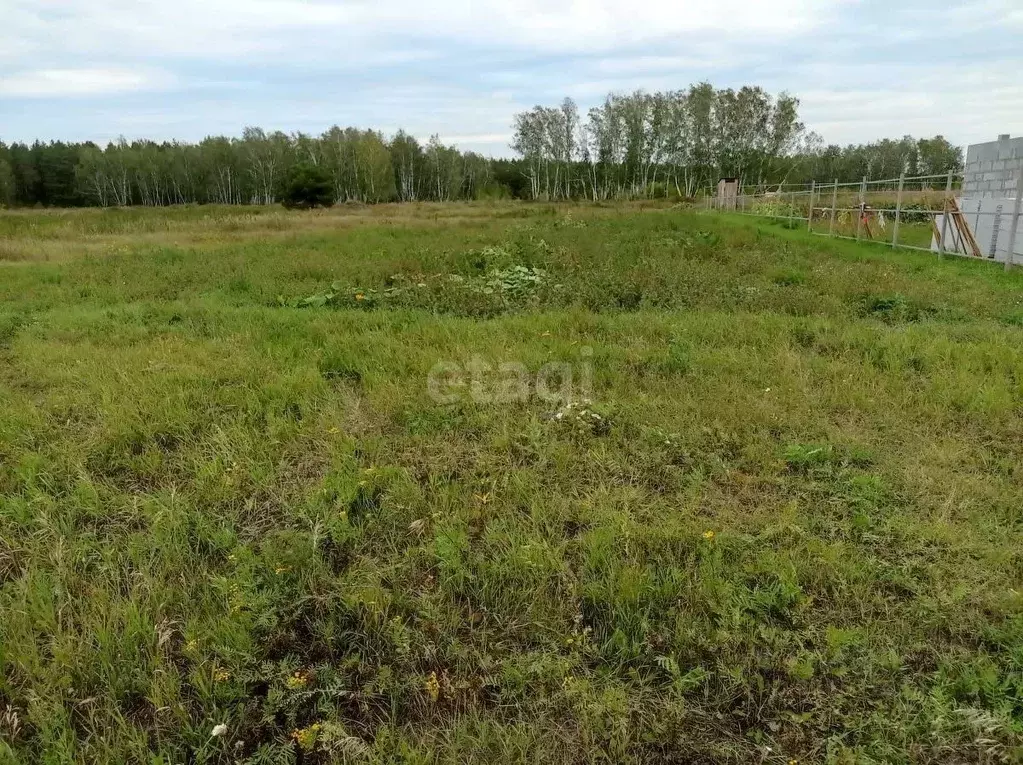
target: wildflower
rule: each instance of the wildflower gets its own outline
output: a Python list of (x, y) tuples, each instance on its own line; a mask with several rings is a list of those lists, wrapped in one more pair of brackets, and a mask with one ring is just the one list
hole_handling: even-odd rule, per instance
[(708, 530), (703, 533), (703, 538), (709, 542), (713, 541), (715, 537), (715, 532), (712, 530)]
[(211, 737), (222, 737), (226, 736), (228, 729), (225, 723), (221, 723), (214, 726), (211, 731)]
[(217, 668), (214, 673), (214, 678), (216, 682), (226, 682), (230, 677), (230, 673), (225, 669), (221, 668)]
[(440, 692), (440, 686), (437, 674), (434, 670), (427, 678), (425, 682), (425, 688), (427, 693), (430, 698), (431, 702), (435, 703), (438, 701)]
[(227, 559), (231, 562), (235, 562), (237, 559), (235, 554), (229, 554)]
[(189, 651), (193, 651), (197, 649), (197, 642), (195, 639), (191, 639), (186, 642), (185, 648)]
[(310, 751), (314, 748), (320, 730), (322, 726), (318, 722), (305, 728), (299, 728), (292, 731), (291, 737), (302, 750), (306, 751)]
[(362, 301), (365, 299), (365, 295), (360, 292), (355, 294), (355, 300), (358, 301)]
[(286, 684), (289, 689), (296, 690), (306, 687), (309, 683), (310, 679), (309, 673), (300, 670), (295, 672), (285, 680)]

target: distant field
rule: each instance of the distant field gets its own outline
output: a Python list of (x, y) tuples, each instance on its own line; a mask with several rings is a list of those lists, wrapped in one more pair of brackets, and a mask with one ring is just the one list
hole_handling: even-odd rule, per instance
[(582, 763), (999, 762), (1023, 759), (1023, 274), (982, 263), (828, 239), (752, 219), (651, 207), (511, 204), (352, 207), (305, 213), (266, 208), (0, 212), (0, 762), (41, 763)]

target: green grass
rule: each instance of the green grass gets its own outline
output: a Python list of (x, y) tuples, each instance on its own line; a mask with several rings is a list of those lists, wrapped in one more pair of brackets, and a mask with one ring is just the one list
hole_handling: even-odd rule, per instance
[[(1002, 762), (1023, 758), (1023, 475), (1023, 276), (986, 264), (822, 238), (745, 218), (651, 208), (503, 204), (362, 208), (313, 213), (216, 209), (0, 214), (0, 388), (0, 759), (26, 763), (335, 762)], [(590, 363), (597, 425), (538, 397), (508, 403), (434, 402), (426, 380), (437, 361), (467, 362), (474, 356), (538, 370), (549, 362)]]

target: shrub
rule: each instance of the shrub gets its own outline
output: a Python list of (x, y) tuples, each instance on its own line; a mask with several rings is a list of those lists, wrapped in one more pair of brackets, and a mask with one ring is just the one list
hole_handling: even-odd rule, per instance
[(333, 203), (333, 190), (330, 176), (325, 169), (309, 162), (300, 162), (291, 169), (286, 178), (282, 202), (286, 208), (309, 208), (321, 206), (328, 207)]

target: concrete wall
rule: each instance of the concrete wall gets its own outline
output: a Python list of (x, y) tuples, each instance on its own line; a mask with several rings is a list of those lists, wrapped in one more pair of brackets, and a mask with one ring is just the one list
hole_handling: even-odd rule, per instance
[(1017, 191), (1016, 187), (1020, 169), (1023, 165), (1023, 137), (1011, 138), (1004, 136), (997, 141), (968, 146), (964, 169), (963, 196), (971, 199), (982, 198), (1015, 198)]
[[(957, 200), (959, 208), (963, 214), (963, 218), (971, 230), (983, 257), (1003, 262), (1007, 260), (1015, 198), (980, 198), (975, 195), (972, 199), (962, 198)], [(960, 247), (954, 224), (951, 220), (947, 228), (943, 224), (943, 216), (939, 214), (935, 218), (936, 229), (945, 232), (945, 252), (957, 252), (963, 255), (972, 255)], [(1013, 247), (1014, 253), (1012, 259), (1014, 263), (1023, 264), (1023, 214), (1017, 224), (1017, 232)], [(933, 235), (931, 249), (936, 252), (939, 250), (938, 237)]]

